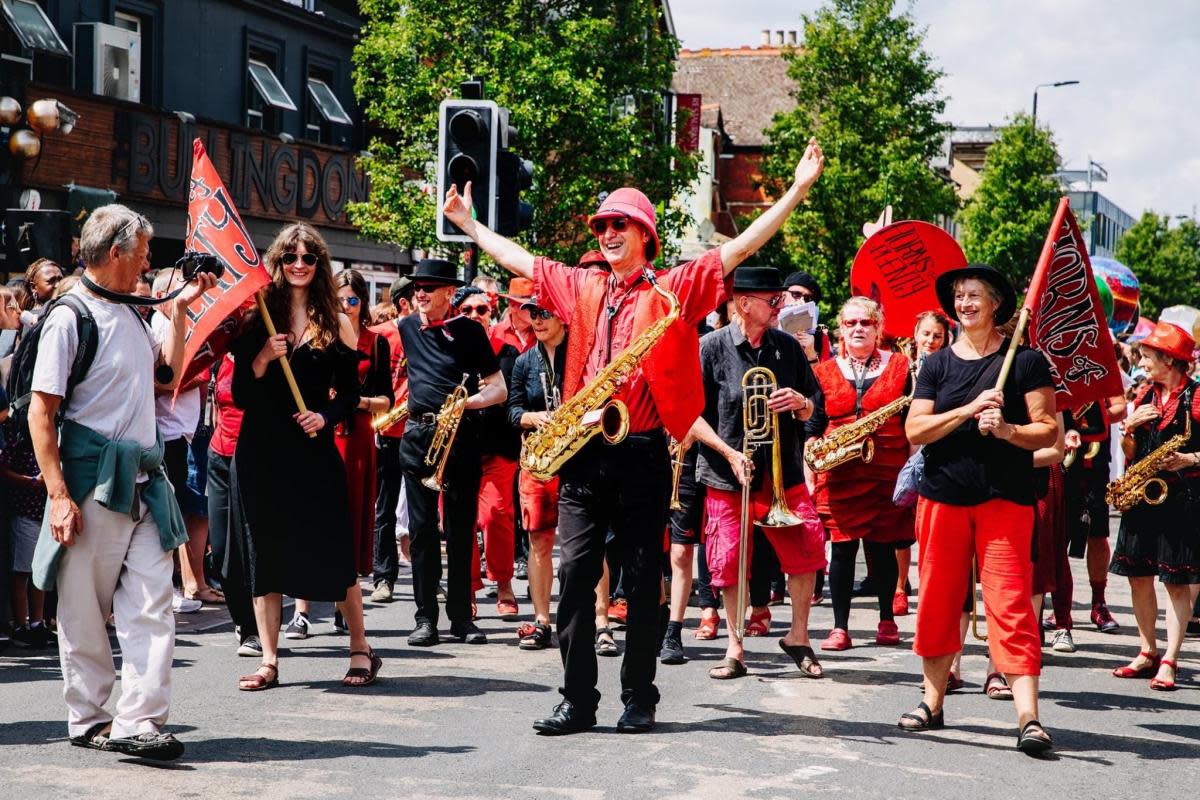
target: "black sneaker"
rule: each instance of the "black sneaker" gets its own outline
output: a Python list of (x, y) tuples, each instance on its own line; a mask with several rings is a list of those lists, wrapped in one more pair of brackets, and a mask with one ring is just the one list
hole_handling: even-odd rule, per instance
[(659, 656), (660, 662), (665, 665), (679, 665), (687, 662), (680, 635), (671, 636), (669, 633), (663, 640)]
[(339, 634), (349, 634), (349, 629), (340, 610), (335, 610), (334, 614), (333, 625), (334, 631)]
[(18, 647), (34, 649), (44, 646), (44, 636), (39, 634), (28, 626), (24, 625), (17, 625), (13, 627), (11, 635), (12, 643)]
[(103, 746), (103, 750), (116, 752), (136, 757), (161, 761), (170, 761), (179, 758), (184, 752), (184, 744), (168, 733), (153, 733), (147, 732), (130, 737), (116, 738), (110, 738)]
[(257, 635), (249, 635), (240, 642), (237, 651), (237, 655), (241, 657), (261, 657), (263, 653), (261, 642)]
[(477, 645), (487, 644), (487, 638), (479, 628), (471, 621), (457, 622), (451, 624), (450, 629), (451, 636), (466, 644)]
[(302, 613), (297, 612), (286, 628), (285, 631), (285, 638), (291, 640), (300, 640), (307, 639), (311, 633), (309, 632), (310, 624), (307, 615)]

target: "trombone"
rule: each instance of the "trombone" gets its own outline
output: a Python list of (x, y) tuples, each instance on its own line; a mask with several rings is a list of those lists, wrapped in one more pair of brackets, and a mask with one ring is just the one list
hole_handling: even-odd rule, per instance
[(742, 485), (739, 533), (738, 588), (735, 614), (731, 622), (731, 628), (740, 642), (744, 635), (748, 582), (748, 545), (753, 523), (764, 528), (792, 527), (802, 525), (803, 521), (789, 510), (786, 504), (782, 471), (782, 455), (777, 414), (771, 411), (768, 404), (770, 397), (778, 388), (777, 378), (771, 370), (763, 367), (753, 367), (744, 374), (741, 383), (743, 394), (743, 426), (744, 430), (742, 451), (750, 471), (755, 453), (759, 447), (770, 445), (772, 450), (771, 464), (772, 498), (770, 506), (762, 517), (752, 522), (752, 505), (749, 473)]

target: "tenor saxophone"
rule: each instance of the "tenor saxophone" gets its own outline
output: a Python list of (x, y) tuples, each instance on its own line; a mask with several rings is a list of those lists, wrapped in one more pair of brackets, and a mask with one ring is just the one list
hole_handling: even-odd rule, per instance
[(436, 417), (435, 431), (426, 453), (424, 461), (427, 466), (436, 466), (433, 474), (421, 480), (422, 485), (435, 491), (441, 492), (445, 491), (444, 473), (456, 435), (460, 425), (468, 396), (466, 386), (469, 375), (464, 373), (462, 381), (446, 398)]
[(1190, 409), (1185, 415), (1185, 429), (1183, 433), (1173, 436), (1145, 457), (1128, 468), (1122, 476), (1107, 485), (1105, 501), (1121, 512), (1126, 512), (1143, 500), (1150, 505), (1159, 505), (1164, 502), (1168, 494), (1167, 483), (1156, 474), (1163, 470), (1166, 462), (1187, 443), (1191, 435), (1191, 416)]
[(587, 384), (550, 414), (546, 423), (526, 437), (522, 446), (520, 467), (539, 480), (549, 480), (573, 456), (598, 434), (602, 434), (609, 444), (620, 443), (628, 433), (629, 423), (626, 405), (613, 397), (641, 364), (642, 359), (661, 338), (669, 326), (679, 318), (681, 311), (680, 303), (673, 293), (659, 286), (651, 270), (644, 267), (644, 274), (652, 289), (669, 302), (668, 313), (649, 327)]
[(912, 401), (912, 395), (902, 396), (856, 421), (839, 428), (818, 439), (810, 441), (805, 447), (804, 458), (809, 467), (816, 472), (828, 471), (855, 458), (861, 458), (864, 463), (870, 463), (874, 455), (874, 441), (871, 436), (890, 418), (905, 409)]

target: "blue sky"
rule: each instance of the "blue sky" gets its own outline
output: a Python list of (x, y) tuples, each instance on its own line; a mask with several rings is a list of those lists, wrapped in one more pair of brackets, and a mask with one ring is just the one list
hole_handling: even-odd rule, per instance
[[(1200, 200), (1200, 4), (1194, 0), (1144, 0), (1138, 3), (1092, 0), (920, 0), (909, 5), (901, 2), (927, 30), (926, 46), (940, 68), (948, 73), (941, 87), (948, 96), (947, 120), (962, 125), (1000, 124), (1016, 110), (1029, 110), (1036, 84), (1064, 80), (1080, 80), (1079, 85), (1039, 91), (1038, 121), (1051, 126), (1067, 169), (1085, 169), (1089, 157), (1108, 169), (1109, 182), (1095, 187), (1135, 217), (1150, 208), (1160, 213), (1193, 215)], [(678, 34), (687, 49), (758, 45), (762, 29), (803, 31), (800, 16), (821, 7), (817, 0), (672, 0), (671, 7)]]

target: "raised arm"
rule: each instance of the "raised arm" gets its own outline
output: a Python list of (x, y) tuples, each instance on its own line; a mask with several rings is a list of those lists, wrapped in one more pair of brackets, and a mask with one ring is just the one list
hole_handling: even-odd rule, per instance
[(479, 223), (471, 216), (472, 202), (472, 185), (469, 181), (465, 184), (463, 194), (459, 194), (455, 185), (451, 184), (444, 202), (443, 213), (446, 218), (460, 228), (466, 235), (498, 264), (518, 276), (533, 279), (534, 257), (519, 244)]
[(797, 166), (793, 183), (784, 195), (763, 213), (736, 238), (722, 245), (721, 258), (727, 274), (764, 246), (777, 231), (799, 203), (803, 201), (824, 168), (824, 158), (816, 139), (811, 138), (803, 156)]

